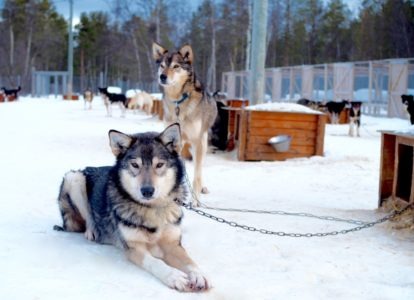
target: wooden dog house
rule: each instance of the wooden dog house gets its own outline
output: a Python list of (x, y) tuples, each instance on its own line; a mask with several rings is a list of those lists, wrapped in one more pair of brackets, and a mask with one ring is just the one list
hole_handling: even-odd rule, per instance
[(163, 120), (163, 101), (159, 99), (154, 99), (151, 113), (154, 115), (158, 115), (159, 120)]
[[(239, 138), (238, 159), (244, 161), (273, 160), (283, 160), (291, 158), (306, 157), (317, 155), (323, 155), (325, 127), (327, 116), (317, 111), (309, 112), (279, 111), (262, 111), (245, 109), (241, 111), (241, 117), (239, 129)], [(288, 152), (276, 152), (274, 148), (268, 143), (269, 139), (279, 135), (289, 135), (291, 138), (291, 144)]]
[(227, 100), (226, 103), (227, 105), (226, 110), (228, 110), (228, 142), (227, 151), (232, 151), (235, 147), (235, 143), (238, 139), (238, 129), (240, 121), (240, 111), (245, 107), (249, 105), (249, 100), (237, 99), (233, 100)]
[(379, 191), (379, 203), (378, 205), (380, 208), (385, 200), (390, 197), (394, 200), (404, 201), (408, 203), (414, 203), (414, 169), (413, 167), (414, 163), (413, 159), (414, 153), (414, 132), (404, 132), (382, 131), (381, 146), (380, 176)]

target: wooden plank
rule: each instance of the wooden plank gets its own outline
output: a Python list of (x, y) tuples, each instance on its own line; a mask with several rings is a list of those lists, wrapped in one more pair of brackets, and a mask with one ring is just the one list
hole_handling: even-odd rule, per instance
[(312, 132), (316, 133), (316, 123), (313, 124), (313, 125), (309, 127), (303, 126), (298, 126), (294, 124), (286, 124), (282, 126), (274, 127), (250, 127), (249, 130), (249, 134), (253, 136), (260, 135), (271, 137), (278, 134), (285, 134), (285, 132)]
[[(309, 145), (315, 146), (315, 135), (311, 136), (306, 135), (298, 136), (292, 136), (291, 134), (291, 144), (292, 146), (299, 145), (303, 146), (304, 145), (311, 146)], [(249, 136), (249, 144), (260, 144), (267, 145), (268, 143), (269, 137), (265, 136)]]
[[(246, 151), (250, 153), (256, 153), (259, 157), (261, 153), (277, 153), (272, 146), (264, 144), (251, 144), (250, 141), (247, 145), (247, 147)], [(290, 149), (289, 149), (288, 153), (296, 154), (301, 155), (299, 154), (308, 155), (314, 155), (315, 153), (315, 149), (314, 145), (294, 146), (291, 145)]]
[(228, 130), (229, 134), (233, 134), (234, 136), (235, 130), (235, 125), (236, 115), (235, 111), (229, 111), (229, 117), (228, 126)]
[(411, 138), (406, 136), (398, 136), (397, 139), (398, 144), (402, 144), (408, 146), (414, 147), (414, 137)]
[(318, 119), (316, 133), (317, 131), (316, 137), (315, 154), (321, 156), (323, 156), (324, 150), (324, 146), (325, 128), (327, 116), (325, 115), (320, 115)]
[(383, 200), (387, 198), (392, 195), (393, 188), (395, 159), (395, 155), (396, 139), (395, 135), (390, 134), (382, 133), (381, 138), (381, 148), (380, 171), (379, 198), (378, 203), (379, 208), (382, 204)]
[(246, 111), (242, 111), (240, 115), (240, 124), (238, 129), (239, 131), (238, 135), (239, 137), (238, 155), (238, 159), (241, 161), (247, 160), (245, 158), (245, 151), (247, 140), (247, 135), (248, 121), (249, 113)]
[(164, 116), (164, 104), (161, 100), (160, 102), (160, 106), (159, 104), (158, 110), (159, 120), (163, 120)]
[(299, 129), (306, 129), (315, 130), (317, 127), (316, 119), (315, 118), (315, 122), (310, 122), (292, 121), (288, 121), (266, 120), (256, 120), (251, 122), (249, 127), (252, 128), (268, 128)]
[(260, 120), (273, 120), (294, 121), (311, 121), (316, 122), (316, 120), (319, 115), (319, 114), (298, 113), (286, 112), (277, 112), (255, 111), (251, 111), (252, 113), (252, 119), (253, 121)]
[(399, 152), (398, 138), (395, 139), (394, 148), (394, 158), (395, 156), (393, 168), (394, 174), (392, 184), (392, 191), (391, 195), (395, 198), (397, 189), (398, 173), (399, 157), (398, 152), (399, 154)]
[(226, 102), (227, 106), (234, 107), (244, 107), (249, 105), (249, 101), (248, 100), (232, 99), (231, 100), (227, 100)]
[(284, 153), (262, 153), (258, 154), (256, 153), (246, 152), (245, 155), (245, 160), (248, 161), (258, 161), (263, 160), (267, 161), (284, 160), (293, 158), (304, 157), (308, 157), (312, 155), (300, 155), (293, 153), (286, 152)]
[(317, 133), (316, 131), (305, 130), (289, 129), (274, 129), (271, 135), (267, 134), (268, 135), (264, 135), (250, 134), (250, 138), (253, 139), (252, 141), (254, 142), (254, 139), (258, 138), (258, 141), (266, 140), (266, 141), (271, 137), (278, 135), (289, 135), (293, 138), (296, 139), (311, 139), (315, 140)]

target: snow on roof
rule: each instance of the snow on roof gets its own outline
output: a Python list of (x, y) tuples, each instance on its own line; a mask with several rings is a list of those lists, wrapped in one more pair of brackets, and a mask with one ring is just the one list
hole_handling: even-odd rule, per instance
[(321, 112), (317, 111), (316, 111), (305, 106), (294, 103), (278, 102), (274, 102), (270, 103), (266, 103), (248, 106), (244, 109), (250, 110), (263, 111), (268, 111), (287, 112), (291, 112), (310, 113), (314, 113), (321, 114)]

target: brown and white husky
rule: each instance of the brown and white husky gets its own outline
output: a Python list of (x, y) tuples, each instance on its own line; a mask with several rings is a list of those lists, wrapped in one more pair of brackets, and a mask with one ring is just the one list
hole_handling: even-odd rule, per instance
[(193, 202), (194, 205), (199, 205), (199, 197), (201, 193), (208, 193), (207, 188), (203, 186), (202, 173), (202, 165), (208, 149), (208, 132), (214, 123), (217, 113), (217, 109), (215, 101), (210, 97), (204, 89), (202, 84), (196, 77), (193, 67), (193, 62), (194, 56), (191, 46), (186, 45), (176, 52), (170, 52), (158, 44), (153, 42), (153, 57), (158, 66), (158, 70), (157, 79), (163, 90), (164, 121), (168, 125), (178, 121), (181, 127), (183, 142), (190, 144), (194, 163), (194, 173), (193, 188), (197, 197)]

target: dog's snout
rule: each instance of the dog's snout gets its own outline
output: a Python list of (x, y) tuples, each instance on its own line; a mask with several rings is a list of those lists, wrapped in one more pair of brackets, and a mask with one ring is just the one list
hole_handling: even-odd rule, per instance
[(147, 198), (151, 198), (153, 195), (155, 190), (154, 187), (150, 186), (144, 186), (142, 187), (141, 188), (141, 193), (143, 196), (143, 197)]
[(160, 80), (162, 83), (166, 83), (167, 77), (165, 74), (161, 74), (160, 76)]

